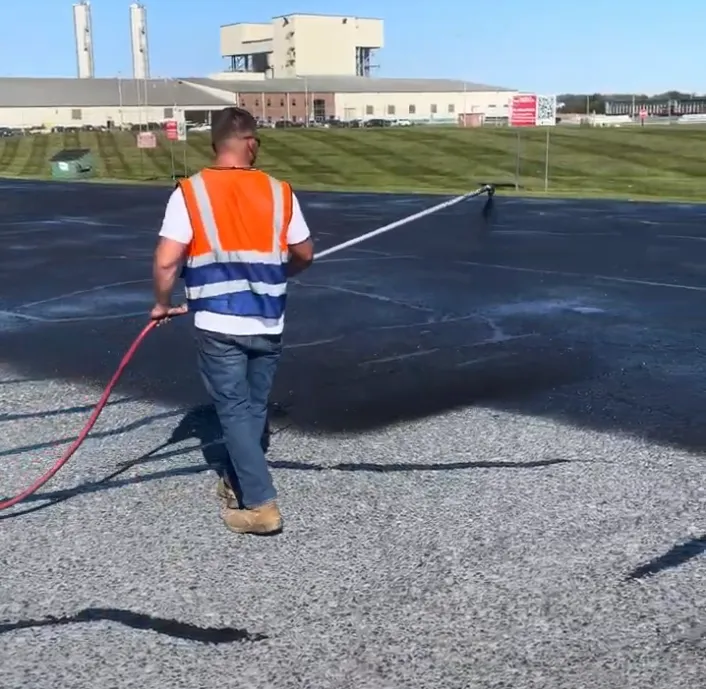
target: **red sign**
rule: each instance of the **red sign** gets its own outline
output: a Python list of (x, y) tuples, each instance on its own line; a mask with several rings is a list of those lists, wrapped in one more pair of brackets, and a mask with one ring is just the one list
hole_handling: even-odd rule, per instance
[(642, 120), (645, 120), (647, 117), (648, 113), (646, 109), (641, 109), (639, 115)]
[(167, 139), (174, 141), (174, 140), (178, 140), (179, 136), (178, 129), (178, 125), (176, 120), (167, 120), (164, 125), (165, 130)]
[(519, 127), (536, 126), (537, 122), (537, 108), (538, 100), (536, 94), (521, 94), (513, 96), (510, 108), (510, 126)]

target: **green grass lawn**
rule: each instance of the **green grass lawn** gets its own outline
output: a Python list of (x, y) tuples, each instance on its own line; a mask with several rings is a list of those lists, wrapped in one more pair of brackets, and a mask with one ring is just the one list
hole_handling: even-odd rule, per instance
[[(299, 129), (262, 131), (262, 149), (258, 166), (301, 189), (396, 191), (463, 192), (476, 188), (481, 181), (514, 184), (517, 164), (518, 130), (491, 128), (418, 127), (393, 129)], [(549, 193), (556, 195), (605, 196), (640, 198), (675, 198), (699, 200), (706, 196), (706, 128), (683, 126), (660, 126), (640, 128), (552, 128), (549, 133)], [(209, 162), (210, 150), (208, 134), (191, 134), (187, 142), (169, 143), (161, 134), (157, 150), (137, 150), (134, 134), (85, 132), (0, 139), (0, 176), (49, 176), (49, 158), (61, 148), (86, 147), (95, 152), (99, 178), (167, 182), (175, 175), (194, 172)], [(519, 182), (522, 192), (544, 193), (546, 129), (526, 129), (519, 132), (520, 157)]]

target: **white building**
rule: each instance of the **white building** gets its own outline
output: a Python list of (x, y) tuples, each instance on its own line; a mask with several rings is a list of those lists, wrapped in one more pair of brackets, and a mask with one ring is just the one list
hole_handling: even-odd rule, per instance
[(187, 112), (201, 113), (234, 104), (246, 108), (263, 121), (275, 122), (285, 120), (296, 122), (338, 120), (402, 119), (422, 123), (458, 123), (466, 114), (481, 118), (507, 118), (511, 98), (517, 91), (493, 86), (448, 80), (400, 79), (374, 79), (362, 77), (307, 77), (302, 79), (274, 79), (252, 80), (191, 78), (174, 80), (15, 78), (0, 78), (0, 127), (124, 126), (175, 119), (203, 120), (202, 116), (188, 117)]
[(186, 120), (189, 112), (200, 113), (221, 109), (233, 103), (233, 97), (211, 95), (180, 81), (159, 79), (144, 80), (122, 79), (0, 78), (0, 127), (21, 128), (84, 127), (114, 127), (160, 123), (168, 119)]
[(212, 95), (226, 97), (230, 94), (238, 104), (250, 110), (263, 120), (320, 120), (333, 118), (345, 121), (360, 119), (405, 119), (422, 122), (466, 122), (492, 118), (501, 120), (508, 116), (511, 97), (518, 91), (501, 87), (443, 79), (396, 79), (372, 78), (374, 52), (383, 46), (383, 20), (356, 17), (306, 14), (291, 14), (274, 18), (268, 23), (241, 23), (222, 26), (220, 35), (221, 53), (229, 62), (227, 71), (214, 74), (208, 79), (186, 79), (187, 83), (200, 87)]
[(457, 123), (465, 115), (473, 115), (481, 118), (507, 118), (510, 101), (516, 90), (468, 82), (438, 79), (396, 79), (353, 77), (312, 76), (296, 79), (254, 79), (240, 80), (233, 74), (231, 78), (208, 79), (192, 78), (184, 81), (214, 97), (231, 98), (233, 102), (249, 110), (258, 117), (267, 121), (289, 120), (294, 121), (338, 119), (342, 121), (380, 119), (404, 119), (413, 122)]
[[(383, 21), (347, 16), (293, 14), (274, 18), (271, 22), (260, 24), (234, 24), (221, 27), (221, 53), (230, 59), (229, 70), (207, 78), (151, 79), (145, 7), (137, 1), (130, 6), (130, 30), (134, 79), (0, 79), (0, 127), (119, 126), (162, 122), (166, 119), (188, 119), (186, 112), (204, 112), (235, 104), (245, 108), (265, 122), (291, 121), (296, 123), (335, 120), (408, 120), (420, 123), (480, 123), (488, 117), (499, 123), (508, 117), (511, 98), (518, 91), (502, 87), (445, 79), (372, 78), (372, 54), (383, 45)], [(91, 33), (88, 1), (75, 6), (79, 76), (92, 77), (92, 42), (78, 41)], [(191, 121), (204, 121), (202, 115)]]
[(271, 78), (291, 78), (301, 76), (371, 76), (371, 60), (374, 52), (383, 46), (383, 20), (357, 17), (307, 14), (291, 14), (274, 18), (268, 23), (239, 23), (222, 26), (220, 32), (221, 55), (229, 60), (229, 71)]

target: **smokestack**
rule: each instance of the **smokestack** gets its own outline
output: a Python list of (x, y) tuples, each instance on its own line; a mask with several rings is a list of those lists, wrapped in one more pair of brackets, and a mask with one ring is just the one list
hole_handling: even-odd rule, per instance
[(73, 10), (77, 65), (77, 76), (82, 79), (94, 77), (94, 63), (92, 29), (90, 2), (87, 0), (83, 0), (79, 3), (73, 5)]
[(150, 75), (149, 62), (149, 55), (147, 31), (146, 9), (141, 3), (134, 3), (130, 5), (130, 26), (133, 68), (133, 78), (138, 79), (148, 79)]

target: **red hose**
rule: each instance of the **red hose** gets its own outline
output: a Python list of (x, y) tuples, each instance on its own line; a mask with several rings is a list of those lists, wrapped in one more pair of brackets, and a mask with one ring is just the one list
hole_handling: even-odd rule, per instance
[(134, 341), (123, 357), (118, 367), (104, 391), (86, 424), (76, 439), (61, 458), (44, 474), (25, 490), (12, 498), (0, 502), (0, 511), (8, 509), (19, 503), (30, 495), (34, 493), (54, 476), (66, 463), (80, 447), (94, 426), (118, 381), (144, 339), (154, 327), (158, 325), (159, 320), (151, 320), (143, 329)]

